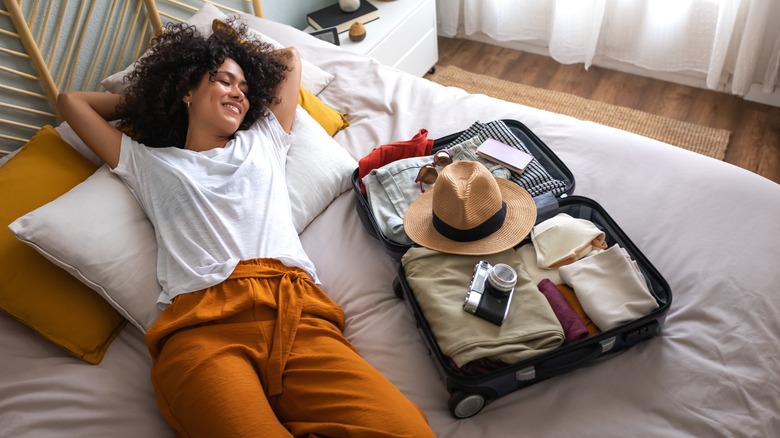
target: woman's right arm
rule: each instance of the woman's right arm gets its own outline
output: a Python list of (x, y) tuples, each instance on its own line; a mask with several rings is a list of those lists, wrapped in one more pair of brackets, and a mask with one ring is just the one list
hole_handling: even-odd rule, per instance
[(116, 94), (99, 92), (65, 92), (58, 95), (58, 109), (64, 119), (91, 150), (112, 168), (116, 167), (119, 161), (121, 138), (121, 132), (108, 122), (120, 118), (117, 109), (120, 102), (121, 96)]

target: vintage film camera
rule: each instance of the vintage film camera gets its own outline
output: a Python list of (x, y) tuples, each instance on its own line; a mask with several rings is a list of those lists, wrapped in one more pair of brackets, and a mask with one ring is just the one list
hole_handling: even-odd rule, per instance
[(482, 260), (476, 264), (469, 289), (463, 305), (464, 310), (497, 325), (501, 325), (508, 312), (517, 279), (517, 274), (511, 266), (500, 263), (492, 266), (488, 261)]

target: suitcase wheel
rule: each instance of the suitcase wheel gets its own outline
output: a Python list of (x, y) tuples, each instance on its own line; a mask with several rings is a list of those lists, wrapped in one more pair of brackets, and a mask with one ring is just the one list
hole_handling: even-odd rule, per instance
[(393, 288), (394, 292), (397, 297), (398, 298), (403, 300), (403, 292), (401, 283), (400, 278), (396, 277), (393, 282)]
[(461, 391), (457, 391), (450, 395), (448, 403), (448, 408), (453, 416), (460, 419), (468, 418), (477, 414), (485, 405), (485, 397), (479, 394), (469, 394)]

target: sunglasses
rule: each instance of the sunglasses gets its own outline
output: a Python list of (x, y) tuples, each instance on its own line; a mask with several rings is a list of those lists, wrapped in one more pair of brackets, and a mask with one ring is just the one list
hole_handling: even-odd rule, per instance
[(425, 193), (424, 183), (429, 185), (434, 184), (438, 176), (437, 166), (442, 167), (442, 168), (452, 163), (453, 161), (451, 156), (447, 150), (443, 150), (436, 152), (433, 156), (433, 162), (430, 164), (423, 165), (420, 169), (414, 182), (419, 182), (420, 186), (421, 192)]

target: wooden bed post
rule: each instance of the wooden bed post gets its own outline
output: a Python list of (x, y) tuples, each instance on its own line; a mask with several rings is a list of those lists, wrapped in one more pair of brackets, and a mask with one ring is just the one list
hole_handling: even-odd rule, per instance
[(163, 28), (162, 22), (156, 5), (155, 0), (143, 0), (146, 7), (148, 18), (154, 29), (154, 35), (157, 36), (162, 32)]
[(264, 18), (264, 15), (262, 7), (261, 0), (252, 0), (253, 8), (254, 12), (257, 17)]
[(10, 18), (31, 61), (39, 76), (40, 81), (50, 102), (58, 117), (60, 117), (57, 108), (57, 99), (59, 92), (58, 88), (52, 78), (45, 62), (23, 15), (19, 5), (16, 0), (4, 0), (4, 4), (10, 16)]

